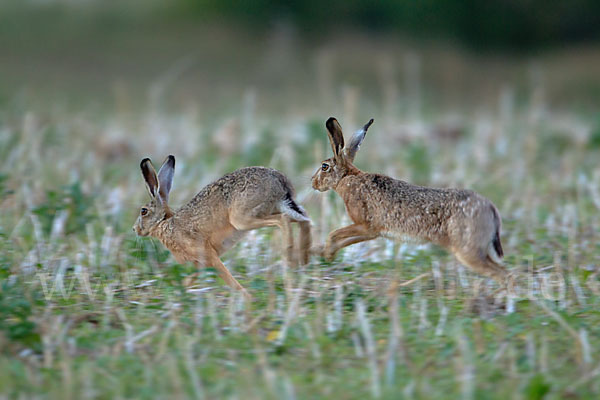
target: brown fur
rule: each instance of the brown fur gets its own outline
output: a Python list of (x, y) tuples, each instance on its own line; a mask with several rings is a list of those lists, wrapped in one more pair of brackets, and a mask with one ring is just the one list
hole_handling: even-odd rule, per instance
[(323, 251), (323, 256), (332, 260), (338, 250), (349, 245), (382, 236), (400, 240), (407, 238), (434, 243), (448, 249), (463, 263), (480, 273), (503, 283), (507, 274), (500, 261), (503, 255), (500, 239), (501, 220), (497, 210), (490, 200), (470, 190), (432, 188), (418, 186), (383, 175), (363, 172), (351, 164), (372, 120), (353, 136), (349, 146), (345, 148), (341, 127), (333, 117), (326, 122), (334, 156), (326, 160), (312, 178), (312, 187), (320, 191), (335, 190), (343, 200), (353, 224), (330, 233)]
[(174, 171), (175, 158), (170, 155), (156, 175), (149, 159), (144, 159), (141, 164), (142, 173), (152, 200), (143, 207), (133, 229), (140, 237), (149, 235), (159, 239), (171, 252), (179, 263), (194, 262), (198, 267), (213, 266), (228, 285), (248, 295), (246, 291), (229, 272), (218, 257), (241, 238), (246, 231), (263, 227), (278, 226), (282, 231), (286, 259), (288, 263), (293, 264), (293, 240), (290, 222), (297, 222), (300, 226), (301, 263), (307, 263), (310, 244), (310, 222), (305, 212), (293, 201), (294, 190), (288, 179), (281, 173), (273, 169), (261, 167), (248, 167), (237, 170), (224, 176), (202, 189), (193, 199), (176, 211), (172, 211), (168, 204), (168, 196)]

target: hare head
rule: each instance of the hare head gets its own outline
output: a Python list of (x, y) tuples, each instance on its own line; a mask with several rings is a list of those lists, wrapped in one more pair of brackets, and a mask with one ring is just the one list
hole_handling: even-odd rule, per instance
[(150, 202), (141, 207), (139, 215), (133, 227), (134, 232), (140, 236), (148, 236), (153, 228), (160, 222), (171, 217), (173, 214), (168, 205), (168, 199), (172, 184), (174, 174), (175, 160), (174, 155), (169, 155), (161, 167), (157, 174), (149, 158), (143, 159), (140, 164), (141, 171), (151, 198)]
[(341, 179), (350, 174), (356, 173), (357, 169), (352, 164), (357, 151), (365, 137), (368, 129), (375, 120), (372, 119), (353, 135), (349, 145), (345, 146), (343, 134), (341, 126), (335, 118), (331, 117), (325, 122), (329, 138), (333, 152), (333, 157), (324, 160), (319, 168), (312, 178), (312, 187), (317, 190), (322, 192), (335, 188)]

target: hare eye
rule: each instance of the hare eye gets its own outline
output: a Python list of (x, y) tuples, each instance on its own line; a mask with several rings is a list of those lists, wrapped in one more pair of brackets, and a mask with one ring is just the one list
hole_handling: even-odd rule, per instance
[(327, 172), (329, 169), (329, 164), (325, 163), (323, 163), (321, 167), (322, 171)]
[(143, 217), (144, 216), (148, 214), (148, 209), (144, 207), (145, 208), (142, 208), (140, 213)]

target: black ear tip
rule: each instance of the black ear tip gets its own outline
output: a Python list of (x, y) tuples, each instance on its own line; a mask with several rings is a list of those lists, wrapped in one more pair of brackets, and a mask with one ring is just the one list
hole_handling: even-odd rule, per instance
[(151, 162), (150, 158), (145, 158), (140, 162), (140, 166), (142, 169), (147, 162), (148, 162), (152, 163)]
[(174, 166), (175, 162), (175, 157), (173, 155), (169, 155), (167, 158), (169, 162), (173, 164)]
[(337, 120), (335, 117), (331, 117), (326, 121), (326, 125), (327, 127), (332, 126), (333, 123), (338, 121)]
[(374, 120), (375, 119), (371, 119), (364, 125), (363, 130), (366, 131), (367, 131), (372, 124), (373, 124)]

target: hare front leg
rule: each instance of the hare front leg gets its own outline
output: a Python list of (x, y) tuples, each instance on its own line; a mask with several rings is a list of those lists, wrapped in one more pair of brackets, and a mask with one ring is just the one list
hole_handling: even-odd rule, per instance
[(374, 239), (379, 235), (371, 231), (365, 225), (353, 224), (348, 226), (338, 229), (330, 233), (328, 236), (323, 253), (324, 258), (329, 261), (332, 261), (336, 254), (340, 249), (356, 243)]
[(203, 265), (199, 262), (194, 263), (199, 267), (212, 267), (216, 269), (217, 273), (225, 282), (229, 286), (237, 290), (241, 291), (244, 296), (247, 300), (252, 300), (252, 297), (240, 283), (234, 278), (226, 267), (222, 262), (219, 257), (217, 251), (211, 246), (207, 246), (205, 257), (205, 265)]

